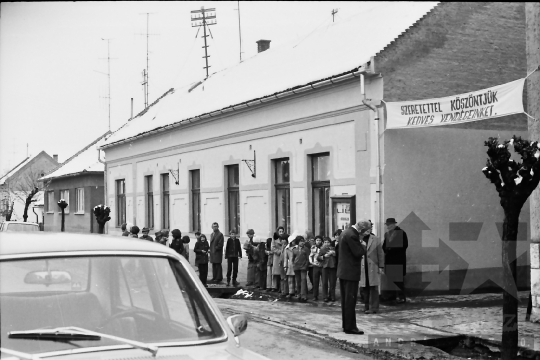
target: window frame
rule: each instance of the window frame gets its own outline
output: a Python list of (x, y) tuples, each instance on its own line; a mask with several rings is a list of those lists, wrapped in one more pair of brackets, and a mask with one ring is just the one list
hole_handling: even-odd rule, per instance
[[(163, 229), (170, 229), (170, 184), (169, 173), (163, 173), (160, 175), (161, 191), (161, 221)], [(166, 183), (167, 185), (166, 190), (165, 187)]]
[[(191, 199), (190, 203), (191, 211), (191, 219), (190, 224), (192, 232), (201, 231), (201, 182), (200, 169), (194, 169), (189, 171), (190, 177), (190, 191)], [(198, 187), (194, 187), (194, 178), (196, 174), (198, 177)], [(195, 212), (195, 201), (197, 201), (197, 208), (198, 212)]]
[[(330, 179), (326, 180), (315, 180), (315, 161), (320, 158), (324, 157), (328, 157), (328, 166), (331, 167), (330, 160), (331, 160), (329, 151), (324, 153), (310, 154), (311, 180), (311, 216), (311, 227), (314, 234), (315, 235), (331, 236), (330, 231), (332, 225), (328, 223), (332, 217), (331, 208), (331, 200), (330, 193), (331, 183)], [(324, 205), (315, 210), (315, 191), (321, 191), (321, 188), (324, 195), (328, 191), (328, 195), (323, 197)], [(316, 228), (316, 211), (319, 212), (319, 216), (323, 211), (324, 209), (324, 231), (319, 231), (319, 228)]]
[[(125, 179), (116, 179), (115, 182), (116, 204), (116, 216), (117, 220), (116, 223), (116, 227), (120, 228), (124, 222), (126, 222), (127, 218), (126, 209), (126, 196)], [(120, 188), (122, 188), (122, 192), (118, 192)]]
[[(75, 188), (75, 210), (76, 208), (75, 214), (84, 214), (85, 212), (85, 206), (84, 208), (85, 202), (85, 188), (83, 187), (81, 188)], [(79, 193), (82, 193), (82, 209), (81, 207), (81, 203), (79, 195)]]
[[(241, 234), (241, 230), (240, 191), (240, 168), (239, 164), (225, 165), (226, 184), (227, 200), (227, 227), (226, 231), (229, 232), (234, 228), (236, 234)], [(231, 196), (235, 196), (236, 206), (236, 211), (233, 217), (231, 211)], [(231, 173), (234, 180), (233, 171), (237, 171), (238, 177), (238, 184), (233, 184), (231, 187)], [(233, 225), (233, 219), (236, 219), (236, 221)]]
[(155, 215), (154, 208), (155, 204), (154, 202), (153, 179), (153, 175), (146, 175), (145, 178), (145, 190), (146, 188), (145, 199), (146, 203), (145, 212), (146, 227), (150, 229), (154, 229), (155, 221)]
[[(289, 234), (291, 233), (291, 208), (290, 201), (291, 197), (290, 184), (290, 176), (291, 178), (290, 169), (290, 158), (280, 158), (278, 159), (273, 159), (274, 183), (274, 198), (275, 204), (274, 208), (275, 222), (275, 228), (282, 226), (285, 228), (285, 232)], [(288, 220), (286, 219), (285, 225), (281, 225), (279, 219), (279, 200), (278, 196), (279, 190), (286, 190), (288, 194)], [(280, 179), (278, 179), (278, 165), (285, 161), (289, 162), (288, 163), (289, 169), (288, 178), (289, 182), (280, 182)]]
[[(49, 190), (51, 191), (47, 191), (47, 197), (46, 195), (47, 203), (47, 213), (54, 213), (54, 209), (57, 204), (55, 201), (55, 194), (54, 196), (55, 191), (53, 190)], [(49, 194), (50, 196), (52, 193), (52, 199), (49, 198)]]

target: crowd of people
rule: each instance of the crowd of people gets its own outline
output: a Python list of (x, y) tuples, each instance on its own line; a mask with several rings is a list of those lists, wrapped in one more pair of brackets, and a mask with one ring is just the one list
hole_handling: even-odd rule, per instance
[[(240, 286), (237, 280), (239, 263), (244, 251), (248, 259), (246, 287), (277, 293), (280, 297), (304, 302), (308, 301), (308, 294), (312, 294), (312, 300), (318, 301), (321, 294), (323, 302), (336, 302), (336, 286), (339, 278), (342, 310), (343, 330), (349, 334), (364, 334), (356, 325), (356, 313), (355, 308), (360, 287), (362, 300), (365, 305), (365, 313), (370, 314), (379, 312), (379, 297), (380, 275), (385, 274), (396, 286), (395, 296), (398, 302), (406, 302), (404, 282), (406, 271), (406, 252), (408, 241), (406, 233), (398, 227), (395, 218), (388, 218), (385, 224), (387, 228), (383, 241), (373, 234), (373, 225), (370, 220), (363, 219), (344, 231), (339, 229), (331, 237), (315, 235), (311, 232), (287, 234), (281, 225), (272, 236), (266, 239), (255, 236), (255, 230), (249, 229), (246, 233), (248, 238), (242, 246), (235, 229), (232, 229), (226, 242), (217, 222), (213, 223), (209, 241), (204, 233), (195, 232), (197, 240), (193, 249), (201, 282), (207, 287), (209, 262), (212, 264), (212, 283), (223, 283), (223, 255), (227, 261), (226, 285)], [(132, 226), (128, 232), (124, 223), (122, 235), (160, 243), (171, 248), (189, 260), (189, 236), (182, 236), (181, 231), (177, 229), (172, 230), (170, 240), (168, 228), (155, 232), (155, 240), (149, 234), (149, 228), (142, 228), (142, 237), (137, 236), (140, 230), (137, 226)]]

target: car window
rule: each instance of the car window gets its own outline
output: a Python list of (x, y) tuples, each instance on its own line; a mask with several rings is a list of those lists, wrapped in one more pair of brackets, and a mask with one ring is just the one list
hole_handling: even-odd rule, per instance
[(213, 313), (209, 304), (189, 275), (187, 269), (178, 261), (162, 257), (118, 256), (61, 257), (24, 260), (0, 260), (0, 341), (3, 347), (32, 354), (38, 354), (49, 351), (60, 351), (86, 347), (115, 346), (119, 343), (105, 338), (92, 341), (57, 341), (14, 339), (7, 336), (9, 331), (16, 331), (73, 326), (155, 345), (187, 342), (196, 344), (216, 339), (225, 339), (225, 333), (221, 324)]
[(9, 223), (5, 225), (7, 226), (6, 232), (7, 231), (39, 231), (39, 227), (35, 224), (30, 224), (32, 223), (27, 224), (17, 223)]

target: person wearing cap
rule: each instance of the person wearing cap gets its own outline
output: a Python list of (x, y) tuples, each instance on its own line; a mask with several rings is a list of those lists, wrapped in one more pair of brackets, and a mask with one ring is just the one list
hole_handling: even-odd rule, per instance
[(155, 241), (156, 243), (160, 243), (161, 242), (161, 238), (162, 236), (161, 231), (157, 230), (159, 231), (156, 231), (154, 235), (155, 235)]
[(210, 261), (212, 264), (212, 281), (215, 281), (217, 283), (221, 283), (223, 279), (222, 263), (223, 257), (224, 238), (223, 234), (219, 230), (219, 225), (216, 221), (212, 225), (213, 232), (211, 233), (210, 240)]
[(149, 234), (149, 229), (147, 227), (143, 227), (142, 232), (143, 235), (139, 238), (141, 239), (153, 242), (153, 238), (147, 234)]
[(360, 286), (362, 290), (365, 306), (365, 313), (368, 314), (377, 313), (379, 310), (379, 295), (380, 277), (379, 275), (384, 273), (384, 255), (380, 239), (371, 232), (373, 225), (370, 220), (371, 225), (369, 234), (365, 235), (363, 239), (366, 243), (366, 255), (362, 258), (361, 265), (361, 273)]
[(385, 223), (387, 231), (384, 235), (384, 241), (382, 247), (382, 249), (385, 255), (385, 269), (388, 279), (396, 285), (399, 290), (395, 291), (398, 303), (406, 303), (406, 298), (404, 280), (406, 273), (406, 250), (408, 247), (408, 240), (406, 232), (397, 226), (396, 218), (388, 218)]
[(125, 228), (127, 228), (127, 224), (125, 223), (124, 222), (121, 226), (122, 234), (122, 236), (124, 236), (128, 237), (130, 234), (130, 232)]
[(362, 219), (342, 233), (339, 245), (339, 261), (337, 271), (337, 276), (340, 280), (340, 287), (342, 311), (342, 327), (345, 333), (349, 334), (360, 335), (365, 333), (358, 329), (356, 322), (356, 313), (355, 309), (357, 301), (359, 287), (361, 259), (366, 253), (366, 244), (363, 240), (363, 237), (369, 234), (371, 230), (371, 223), (366, 219)]
[(232, 278), (233, 286), (238, 286), (239, 284), (237, 281), (238, 267), (239, 259), (243, 258), (242, 257), (242, 250), (241, 246), (240, 241), (237, 237), (235, 229), (230, 229), (230, 236), (227, 241), (225, 252), (225, 257), (227, 260), (227, 272), (226, 276), (227, 280), (227, 286), (230, 286), (231, 276), (232, 272)]
[(130, 228), (131, 235), (129, 236), (133, 238), (138, 238), (138, 234), (140, 230), (138, 226), (135, 225)]
[(174, 250), (179, 254), (185, 257), (184, 255), (184, 251), (185, 251), (181, 237), (182, 235), (180, 230), (178, 229), (173, 229), (171, 233), (172, 235), (172, 240), (170, 246), (170, 248)]
[(255, 250), (256, 247), (254, 241), (254, 235), (255, 233), (253, 229), (249, 229), (246, 233), (248, 236), (248, 240), (244, 243), (243, 247), (248, 257), (247, 281), (246, 286), (251, 286), (255, 284), (256, 279), (255, 275), (256, 267), (256, 261), (258, 258), (258, 254)]
[(160, 244), (167, 246), (171, 245), (170, 244), (169, 239), (169, 230), (167, 229), (163, 229), (159, 232), (161, 233), (160, 241), (159, 239)]

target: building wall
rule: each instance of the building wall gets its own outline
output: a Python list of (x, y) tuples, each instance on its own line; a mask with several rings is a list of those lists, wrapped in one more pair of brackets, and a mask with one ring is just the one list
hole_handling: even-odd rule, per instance
[[(442, 291), (463, 292), (502, 286), (501, 269), (501, 224), (504, 218), (496, 190), (481, 172), (487, 157), (484, 142), (490, 136), (508, 139), (515, 134), (527, 138), (527, 124), (524, 114), (463, 124), (419, 129), (386, 130), (381, 143), (385, 217), (396, 217), (409, 235), (407, 286), (413, 291), (436, 292)], [(526, 76), (525, 51), (525, 24), (523, 3), (442, 3), (375, 58), (375, 70), (381, 73), (384, 80), (384, 101), (417, 100), (456, 95), (513, 81)], [(527, 264), (529, 206), (528, 202), (522, 210), (518, 246), (519, 286), (528, 287)]]
[[(236, 112), (229, 116), (145, 138), (106, 150), (108, 174), (108, 202), (114, 216), (109, 225), (109, 233), (120, 233), (116, 218), (115, 182), (125, 178), (126, 190), (126, 212), (128, 223), (147, 227), (144, 176), (153, 175), (154, 215), (154, 230), (162, 229), (161, 212), (161, 191), (159, 176), (173, 170), (179, 170), (179, 185), (174, 184), (174, 178), (170, 175), (170, 228), (178, 228), (183, 232), (192, 231), (189, 183), (189, 170), (200, 169), (201, 179), (201, 232), (210, 233), (212, 222), (217, 221), (222, 231), (228, 232), (225, 184), (225, 166), (238, 164), (240, 172), (240, 233), (244, 236), (246, 229), (253, 228), (258, 236), (270, 237), (276, 227), (272, 160), (288, 157), (290, 161), (290, 193), (291, 231), (302, 232), (311, 228), (312, 219), (310, 154), (330, 152), (331, 176), (331, 195), (355, 195), (360, 183), (369, 189), (369, 185), (356, 178), (355, 159), (356, 148), (360, 146), (366, 154), (366, 136), (359, 142), (355, 136), (358, 127), (366, 127), (359, 114), (365, 109), (359, 105), (359, 80), (267, 105), (246, 112)], [(254, 179), (243, 159), (253, 159), (253, 151), (256, 151), (256, 176)], [(367, 212), (369, 207), (357, 202), (357, 208)], [(368, 168), (363, 172), (366, 179), (370, 178)]]
[[(61, 231), (61, 211), (57, 204), (60, 199), (60, 190), (69, 190), (69, 213), (65, 213), (65, 232), (92, 233), (98, 233), (98, 228), (93, 213), (93, 209), (96, 205), (103, 204), (104, 196), (104, 179), (103, 174), (87, 174), (82, 175), (53, 179), (48, 187), (48, 191), (54, 191), (54, 201), (52, 205), (48, 203), (48, 198), (46, 194), (44, 195), (45, 209), (45, 231), (53, 231), (57, 232)], [(84, 188), (84, 212), (78, 212), (75, 211), (76, 188)]]

